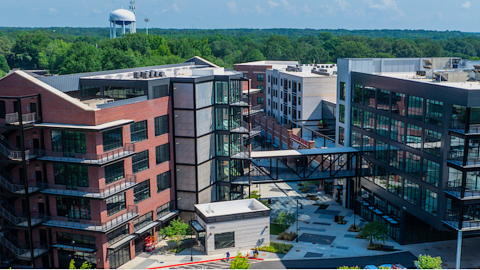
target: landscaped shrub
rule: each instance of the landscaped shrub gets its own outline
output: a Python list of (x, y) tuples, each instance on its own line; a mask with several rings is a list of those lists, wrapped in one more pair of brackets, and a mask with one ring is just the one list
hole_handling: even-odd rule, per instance
[(292, 241), (297, 237), (297, 234), (294, 232), (289, 232), (291, 233), (285, 232), (284, 232), (280, 234), (277, 239), (281, 240)]
[(264, 246), (257, 248), (258, 250), (262, 251), (275, 253), (282, 254), (286, 254), (294, 247), (292, 246), (294, 245), (281, 243), (271, 242), (269, 246)]

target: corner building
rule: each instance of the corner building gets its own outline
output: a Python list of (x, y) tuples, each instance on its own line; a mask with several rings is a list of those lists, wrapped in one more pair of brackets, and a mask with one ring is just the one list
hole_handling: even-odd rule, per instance
[(157, 238), (157, 232), (173, 218), (179, 215), (189, 217), (194, 204), (239, 198), (243, 198), (243, 186), (229, 184), (234, 170), (236, 175), (243, 174), (243, 153), (247, 153), (251, 128), (244, 117), (248, 110), (248, 97), (241, 92), (249, 86), (242, 80), (242, 74), (225, 70), (197, 57), (181, 64), (58, 76), (40, 77), (20, 70), (0, 79), (0, 125), (2, 129), (0, 140), (0, 193), (0, 218), (1, 222), (0, 243), (2, 267), (67, 268), (72, 258), (79, 264), (88, 261), (96, 268), (117, 268), (144, 251), (146, 239), (150, 236)]
[(357, 185), (356, 212), (369, 221), (378, 220), (388, 225), (390, 237), (403, 244), (452, 239), (458, 235), (476, 233), (480, 229), (479, 162), (480, 88), (478, 62), (452, 58), (417, 58), (413, 59), (338, 59), (338, 85), (336, 142), (338, 146), (350, 146), (361, 150), (362, 177)]

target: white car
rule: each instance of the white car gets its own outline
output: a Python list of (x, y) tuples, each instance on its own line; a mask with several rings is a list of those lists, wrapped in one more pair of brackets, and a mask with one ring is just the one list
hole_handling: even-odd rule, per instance
[(366, 269), (379, 269), (377, 266), (373, 265), (367, 265), (363, 268)]

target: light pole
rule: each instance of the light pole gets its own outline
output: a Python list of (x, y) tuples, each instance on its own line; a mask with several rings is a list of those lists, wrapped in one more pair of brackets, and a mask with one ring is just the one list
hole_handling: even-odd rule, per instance
[(73, 252), (72, 256), (72, 260), (74, 260), (75, 256), (75, 240), (72, 240), (71, 244), (72, 242), (72, 246)]
[(190, 229), (191, 233), (190, 231), (191, 241), (191, 261), (193, 261), (193, 247), (194, 245), (192, 241), (193, 235), (193, 214), (191, 214), (191, 219), (190, 224), (191, 228)]
[(148, 35), (148, 22), (151, 20), (147, 17), (144, 19), (146, 23), (146, 35)]

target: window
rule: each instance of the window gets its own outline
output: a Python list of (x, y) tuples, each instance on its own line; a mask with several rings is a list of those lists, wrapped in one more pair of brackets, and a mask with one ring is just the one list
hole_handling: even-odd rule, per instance
[(116, 181), (120, 180), (124, 178), (124, 161), (121, 161), (116, 163), (109, 165), (105, 167), (105, 182), (107, 185)]
[(421, 207), (423, 210), (435, 216), (437, 215), (437, 193), (434, 192), (424, 188), (422, 188)]
[(257, 81), (264, 81), (264, 74), (257, 74)]
[(404, 142), (405, 129), (405, 125), (402, 121), (394, 120), (396, 119), (391, 119), (391, 128), (390, 139), (398, 142), (403, 144)]
[(301, 97), (298, 97), (298, 104), (300, 107), (301, 103)]
[(65, 185), (71, 188), (78, 187), (89, 187), (88, 167), (80, 165), (72, 165), (60, 163), (53, 163), (54, 170), (54, 174), (55, 184), (60, 185)]
[(423, 159), (423, 171), (422, 180), (438, 188), (438, 184), (440, 180), (440, 166), (438, 163), (425, 159)]
[[(75, 245), (75, 247), (88, 248), (92, 249), (96, 249), (96, 237), (87, 235), (78, 234), (74, 234), (65, 232), (60, 232), (58, 231), (56, 232), (57, 244), (69, 246)], [(73, 241), (75, 241), (75, 244), (73, 244)]]
[(268, 87), (267, 90), (267, 94), (270, 95), (271, 94), (271, 90), (270, 89), (272, 88)]
[(118, 242), (126, 237), (130, 235), (129, 230), (128, 224), (125, 224), (125, 225), (107, 234), (107, 240), (109, 245), (113, 245), (113, 244)]
[(415, 205), (417, 204), (418, 193), (419, 189), (419, 185), (414, 183), (410, 181), (405, 179), (404, 184), (404, 200), (411, 203)]
[(389, 118), (385, 116), (377, 115), (377, 122), (376, 133), (381, 136), (388, 138), (389, 128)]
[(149, 161), (148, 150), (145, 150), (145, 151), (138, 153), (132, 157), (132, 170), (134, 174), (140, 172), (149, 168)]
[(396, 147), (391, 145), (390, 148), (390, 152), (389, 165), (400, 170), (403, 170), (403, 165), (404, 153), (403, 151)]
[(260, 89), (260, 93), (264, 93), (264, 86), (258, 86), (258, 89)]
[(443, 111), (443, 102), (426, 99), (426, 109), (425, 122), (440, 126), (442, 125)]
[(123, 210), (127, 208), (126, 207), (125, 193), (123, 193), (121, 194), (115, 195), (111, 197), (106, 200), (107, 210), (107, 216), (110, 216)]
[(373, 181), (374, 171), (374, 167), (373, 163), (369, 161), (364, 158), (362, 158), (362, 166), (361, 164), (363, 178), (371, 182)]
[(375, 108), (375, 88), (369, 87), (364, 87), (363, 92), (364, 97), (363, 100), (363, 105)]
[(389, 106), (390, 106), (390, 91), (378, 89), (377, 94), (377, 109), (379, 110), (383, 110), (388, 111), (390, 110)]
[(272, 81), (271, 80), (271, 75), (268, 75), (268, 82)]
[(63, 197), (56, 197), (57, 216), (66, 217), (70, 220), (91, 219), (90, 200), (84, 199), (75, 199)]
[(121, 99), (125, 99), (137, 97), (147, 95), (142, 87), (127, 87), (109, 86), (105, 86), (104, 89), (104, 96), (107, 98)]
[(134, 187), (134, 204), (136, 204), (150, 197), (150, 180), (146, 180)]
[(161, 193), (160, 192), (169, 188), (171, 188), (171, 173), (172, 172), (168, 171), (161, 174), (157, 175), (157, 193)]
[(352, 120), (353, 126), (361, 128), (362, 126), (363, 110), (359, 109), (354, 107), (353, 109), (352, 107)]
[(387, 170), (379, 166), (376, 166), (376, 170), (374, 179), (374, 183), (379, 186), (385, 189), (387, 188)]
[(341, 104), (340, 103), (339, 112), (339, 120), (341, 123), (345, 123), (345, 105)]
[(264, 104), (264, 98), (262, 97), (257, 97), (257, 104)]
[(373, 203), (375, 207), (383, 210), (384, 212), (386, 208), (386, 203), (385, 199), (376, 195), (374, 195), (373, 198)]
[(156, 163), (157, 165), (170, 160), (170, 145), (168, 142), (167, 144), (161, 145), (156, 147)]
[(423, 114), (423, 98), (413, 96), (409, 96), (408, 102), (409, 100), (408, 109), (408, 117), (411, 118), (419, 120), (422, 120)]
[(6, 105), (5, 101), (0, 101), (0, 118), (3, 118), (4, 119), (6, 115)]
[(112, 252), (109, 252), (109, 259), (110, 267), (111, 269), (115, 269), (126, 263), (131, 260), (130, 249), (130, 244), (126, 244), (117, 250)]
[(363, 138), (363, 150), (364, 154), (368, 155), (373, 157), (374, 147), (374, 139), (366, 135), (364, 135)]
[(351, 133), (351, 147), (352, 147), (358, 150), (361, 150), (361, 145), (362, 139), (361, 134), (357, 132), (352, 130)]
[(415, 177), (420, 178), (420, 157), (417, 155), (413, 154), (409, 152), (406, 152), (405, 168), (405, 172), (410, 175)]
[(301, 92), (302, 90), (302, 84), (300, 83), (298, 83), (298, 91)]
[(343, 127), (339, 127), (339, 144), (344, 145), (344, 139), (345, 129)]
[(166, 215), (172, 211), (174, 210), (174, 206), (173, 201), (171, 201), (157, 208), (157, 219), (158, 219)]
[(376, 153), (375, 157), (376, 159), (385, 163), (389, 162), (388, 161), (388, 145), (385, 143), (379, 140), (377, 140), (376, 143)]
[(441, 138), (441, 133), (436, 132), (428, 129), (425, 129), (425, 142), (423, 146), (424, 148), (424, 152), (440, 157), (441, 153), (441, 145), (442, 147)]
[(153, 97), (154, 99), (169, 96), (169, 86), (167, 83), (166, 85), (154, 86), (153, 87)]
[(119, 128), (107, 131), (106, 131), (102, 133), (103, 139), (103, 144), (104, 152), (106, 152), (123, 146), (122, 133), (122, 128)]
[(405, 102), (406, 98), (405, 94), (398, 93), (394, 92), (392, 92), (391, 103), (391, 112), (398, 115), (405, 116), (405, 107), (406, 109)]
[(81, 153), (86, 154), (86, 136), (85, 132), (79, 132), (63, 131), (51, 130), (52, 144), (52, 150), (57, 152), (70, 153)]
[(388, 191), (400, 197), (402, 196), (402, 186), (403, 178), (400, 176), (394, 173), (390, 173), (389, 178), (388, 187)]
[(354, 86), (352, 98), (352, 101), (355, 103), (361, 104), (362, 102), (362, 98), (363, 86), (356, 84)]
[(222, 249), (235, 247), (235, 241), (234, 232), (228, 232), (224, 233), (216, 234), (214, 236), (215, 247), (216, 251), (218, 249)]
[(131, 137), (131, 141), (132, 143), (141, 141), (146, 140), (148, 139), (147, 124), (147, 120), (146, 120), (130, 124)]
[(346, 83), (344, 82), (340, 82), (340, 100), (345, 101), (345, 100), (346, 96), (345, 98)]
[(408, 124), (407, 127), (407, 138), (406, 142), (409, 147), (419, 150), (421, 150), (422, 146), (422, 128), (414, 125)]
[(375, 124), (375, 117), (374, 113), (366, 111), (365, 110), (363, 116), (364, 114), (363, 129), (365, 129), (367, 131), (373, 131)]
[(169, 132), (169, 116), (167, 115), (163, 115), (165, 116), (160, 116), (155, 118), (154, 120), (155, 128), (155, 136), (159, 136), (165, 134)]
[(133, 221), (134, 229), (134, 231), (137, 231), (146, 226), (150, 224), (153, 220), (153, 212), (149, 212), (141, 216)]

